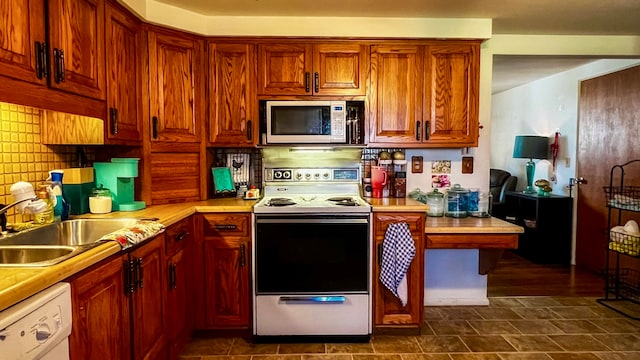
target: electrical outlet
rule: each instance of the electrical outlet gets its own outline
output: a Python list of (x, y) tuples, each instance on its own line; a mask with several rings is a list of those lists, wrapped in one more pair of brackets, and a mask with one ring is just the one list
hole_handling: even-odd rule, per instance
[(565, 160), (565, 167), (570, 167), (570, 159), (571, 158), (567, 157), (563, 160)]
[(423, 171), (423, 157), (421, 156), (412, 156), (411, 161), (411, 172), (414, 173), (422, 173)]
[(473, 172), (473, 157), (462, 157), (462, 173), (465, 174), (472, 174)]

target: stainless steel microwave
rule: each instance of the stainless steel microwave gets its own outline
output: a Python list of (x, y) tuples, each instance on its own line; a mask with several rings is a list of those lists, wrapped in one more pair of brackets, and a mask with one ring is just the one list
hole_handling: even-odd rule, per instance
[(266, 101), (266, 125), (267, 131), (266, 138), (267, 144), (289, 143), (293, 144), (300, 143), (316, 143), (320, 144), (327, 143), (346, 144), (346, 124), (347, 110), (345, 101), (301, 100), (293, 100), (291, 101)]

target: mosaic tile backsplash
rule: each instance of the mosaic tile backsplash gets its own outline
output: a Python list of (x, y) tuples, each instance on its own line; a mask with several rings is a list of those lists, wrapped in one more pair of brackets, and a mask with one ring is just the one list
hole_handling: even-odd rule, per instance
[[(72, 167), (77, 160), (76, 146), (56, 145), (44, 145), (40, 143), (41, 137), (41, 122), (42, 110), (35, 108), (5, 103), (0, 102), (0, 147), (1, 153), (0, 192), (0, 204), (11, 204), (14, 200), (10, 193), (10, 188), (15, 182), (22, 181), (30, 182), (35, 188), (48, 177), (49, 170)], [(33, 216), (27, 214), (23, 215), (17, 214), (12, 208), (7, 213), (8, 223), (31, 221)]]

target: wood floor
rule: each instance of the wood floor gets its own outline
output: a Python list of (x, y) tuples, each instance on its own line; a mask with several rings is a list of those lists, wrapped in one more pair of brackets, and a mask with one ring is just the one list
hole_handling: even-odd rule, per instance
[(555, 265), (543, 265), (535, 264), (509, 251), (505, 251), (497, 266), (488, 276), (488, 297), (515, 296), (589, 296), (600, 297), (604, 295), (604, 280), (600, 276), (593, 272), (573, 266)]

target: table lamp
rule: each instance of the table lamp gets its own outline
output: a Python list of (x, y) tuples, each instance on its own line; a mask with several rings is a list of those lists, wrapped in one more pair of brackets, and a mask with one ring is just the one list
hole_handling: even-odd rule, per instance
[(530, 160), (526, 164), (526, 169), (527, 185), (523, 193), (537, 193), (533, 187), (533, 179), (535, 171), (535, 164), (533, 159), (547, 159), (548, 155), (548, 138), (541, 136), (516, 136), (515, 141), (513, 155), (514, 158), (525, 158)]

